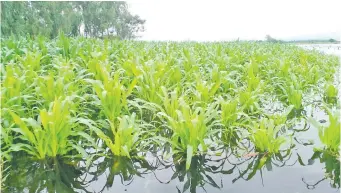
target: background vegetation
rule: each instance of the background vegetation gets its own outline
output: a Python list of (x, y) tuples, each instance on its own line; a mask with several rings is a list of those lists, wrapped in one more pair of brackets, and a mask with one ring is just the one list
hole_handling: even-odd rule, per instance
[(137, 32), (143, 30), (143, 24), (146, 22), (138, 16), (130, 13), (126, 2), (100, 2), (102, 1), (56, 2), (24, 1), (19, 2), (1, 1), (1, 33), (2, 37), (5, 37), (13, 35), (18, 36), (24, 36), (29, 35), (33, 37), (38, 35), (42, 35), (50, 38), (54, 38), (58, 35), (59, 31), (63, 31), (65, 35), (76, 36), (81, 35), (82, 31), (81, 28), (84, 28), (84, 35), (92, 37), (101, 37), (109, 34), (124, 39), (134, 38)]

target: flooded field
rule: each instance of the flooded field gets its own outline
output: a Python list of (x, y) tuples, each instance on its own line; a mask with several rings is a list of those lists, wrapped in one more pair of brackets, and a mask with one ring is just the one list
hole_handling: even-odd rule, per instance
[(2, 192), (14, 193), (31, 192), (123, 192), (167, 193), (176, 192), (197, 192), (218, 193), (222, 192), (291, 193), (333, 193), (340, 190), (340, 145), (339, 82), (338, 77), (340, 64), (337, 56), (292, 45), (248, 42), (214, 43), (175, 42), (167, 43), (69, 38), (62, 35), (55, 40), (38, 39), (4, 40), (1, 61), (2, 65), (1, 112)]
[(332, 54), (336, 55), (341, 56), (341, 44), (305, 44), (299, 44), (297, 45), (306, 49), (317, 50), (327, 54)]

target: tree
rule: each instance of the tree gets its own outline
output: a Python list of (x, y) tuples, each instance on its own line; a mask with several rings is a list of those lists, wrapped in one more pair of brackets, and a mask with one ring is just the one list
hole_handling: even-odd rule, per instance
[(277, 40), (273, 38), (269, 35), (266, 35), (265, 39), (267, 40), (265, 41), (272, 42), (277, 42)]
[(2, 36), (9, 36), (12, 34), (18, 36), (22, 36), (28, 34), (32, 36), (42, 35), (51, 38), (57, 37), (59, 31), (63, 31), (64, 34), (75, 36), (80, 35), (80, 29), (81, 25), (84, 25), (86, 35), (92, 37), (101, 37), (106, 34), (108, 35), (108, 29), (113, 29), (115, 35), (123, 39), (127, 39), (134, 38), (136, 33), (143, 30), (143, 24), (146, 22), (136, 15), (132, 15), (128, 10), (128, 5), (124, 2), (87, 2), (51, 2), (26, 1), (22, 2), (1, 2), (1, 30)]
[(25, 28), (26, 30), (28, 26), (26, 23), (27, 13), (26, 13), (28, 5), (28, 3), (26, 2), (1, 2), (1, 31), (2, 35), (6, 35), (8, 36), (12, 34), (21, 35), (25, 35)]
[(82, 20), (84, 23), (85, 28), (85, 32), (88, 36), (92, 36), (96, 37), (105, 35), (109, 35), (108, 32), (109, 28), (113, 29), (114, 35), (115, 35), (123, 39), (127, 39), (134, 38), (136, 33), (144, 30), (143, 26), (145, 21), (136, 15), (132, 15), (128, 10), (128, 5), (124, 2), (78, 2), (79, 7), (82, 11)]

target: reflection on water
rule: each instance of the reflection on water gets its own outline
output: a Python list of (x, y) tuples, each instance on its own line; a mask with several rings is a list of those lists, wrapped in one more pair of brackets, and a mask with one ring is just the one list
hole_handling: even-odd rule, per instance
[[(337, 154), (324, 150), (313, 150), (313, 145), (306, 143), (297, 143), (286, 150), (283, 150), (279, 153), (271, 155), (266, 153), (254, 153), (254, 148), (246, 144), (228, 148), (220, 156), (198, 155), (193, 157), (190, 168), (186, 171), (186, 161), (183, 155), (175, 155), (167, 160), (157, 155), (147, 157), (149, 159), (138, 157), (129, 158), (109, 155), (100, 161), (96, 161), (87, 169), (82, 166), (83, 161), (71, 162), (57, 158), (43, 161), (26, 160), (18, 158), (13, 160), (11, 164), (12, 169), (5, 185), (5, 192), (114, 192), (198, 192), (225, 192), (229, 191), (270, 192), (276, 189), (286, 189), (290, 192), (297, 190), (315, 192), (335, 192), (335, 188), (340, 188), (340, 161)], [(298, 150), (305, 149), (305, 154), (300, 154)], [(245, 146), (248, 153), (242, 153)], [(309, 151), (309, 159), (304, 155)]]
[(312, 184), (307, 183), (302, 177), (302, 181), (306, 184), (308, 189), (315, 189), (318, 184), (327, 179), (331, 180), (330, 181), (331, 186), (335, 188), (340, 188), (340, 160), (339, 156), (334, 153), (327, 150), (316, 150), (314, 154), (312, 156), (308, 161), (309, 165), (313, 164), (316, 160), (320, 161), (320, 163), (324, 163), (325, 167), (325, 176), (320, 180)]
[(48, 160), (40, 161), (36, 161), (17, 158), (13, 160), (11, 165), (12, 169), (11, 172), (6, 180), (5, 188), (4, 192), (45, 192), (74, 192), (78, 191), (84, 192), (88, 192), (86, 189), (88, 182), (81, 178), (81, 174), (85, 173), (85, 168), (77, 166), (79, 164), (75, 162), (66, 163), (68, 161), (57, 159), (59, 158)]
[(143, 177), (141, 176), (147, 174), (151, 171), (158, 168), (154, 167), (143, 158), (132, 158), (130, 159), (126, 157), (119, 157), (115, 156), (113, 157), (105, 159), (97, 165), (91, 167), (96, 170), (92, 174), (97, 178), (102, 175), (106, 175), (105, 183), (103, 187), (100, 192), (102, 192), (105, 188), (108, 189), (112, 188), (115, 180), (120, 181), (123, 185), (127, 186), (133, 182), (135, 176)]

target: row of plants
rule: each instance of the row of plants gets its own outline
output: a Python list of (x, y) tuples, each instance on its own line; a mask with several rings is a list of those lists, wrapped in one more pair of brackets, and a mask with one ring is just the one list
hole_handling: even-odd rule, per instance
[[(303, 121), (315, 126), (325, 150), (331, 151), (333, 156), (339, 158), (340, 138), (340, 120), (338, 114), (338, 82), (335, 76), (338, 72), (339, 62), (336, 56), (325, 55), (316, 51), (307, 51), (295, 46), (269, 43), (239, 42), (222, 43), (168, 42), (150, 42), (103, 40), (82, 38), (68, 38), (61, 34), (56, 40), (50, 40), (40, 37), (34, 40), (28, 39), (2, 39), (1, 66), (1, 157), (3, 161), (9, 161), (17, 155), (27, 154), (32, 159), (44, 160), (54, 158), (86, 159), (89, 164), (99, 157), (125, 157), (129, 159), (141, 158), (140, 152), (162, 153), (162, 158), (186, 162), (186, 169), (190, 170), (193, 157), (205, 155), (219, 155), (222, 151), (238, 146), (244, 147), (243, 142), (248, 141), (254, 149), (244, 148), (243, 155), (253, 151), (262, 156), (257, 167), (265, 165), (271, 157), (292, 146), (296, 123)], [(323, 108), (330, 118), (324, 126), (305, 112), (306, 107)]]

